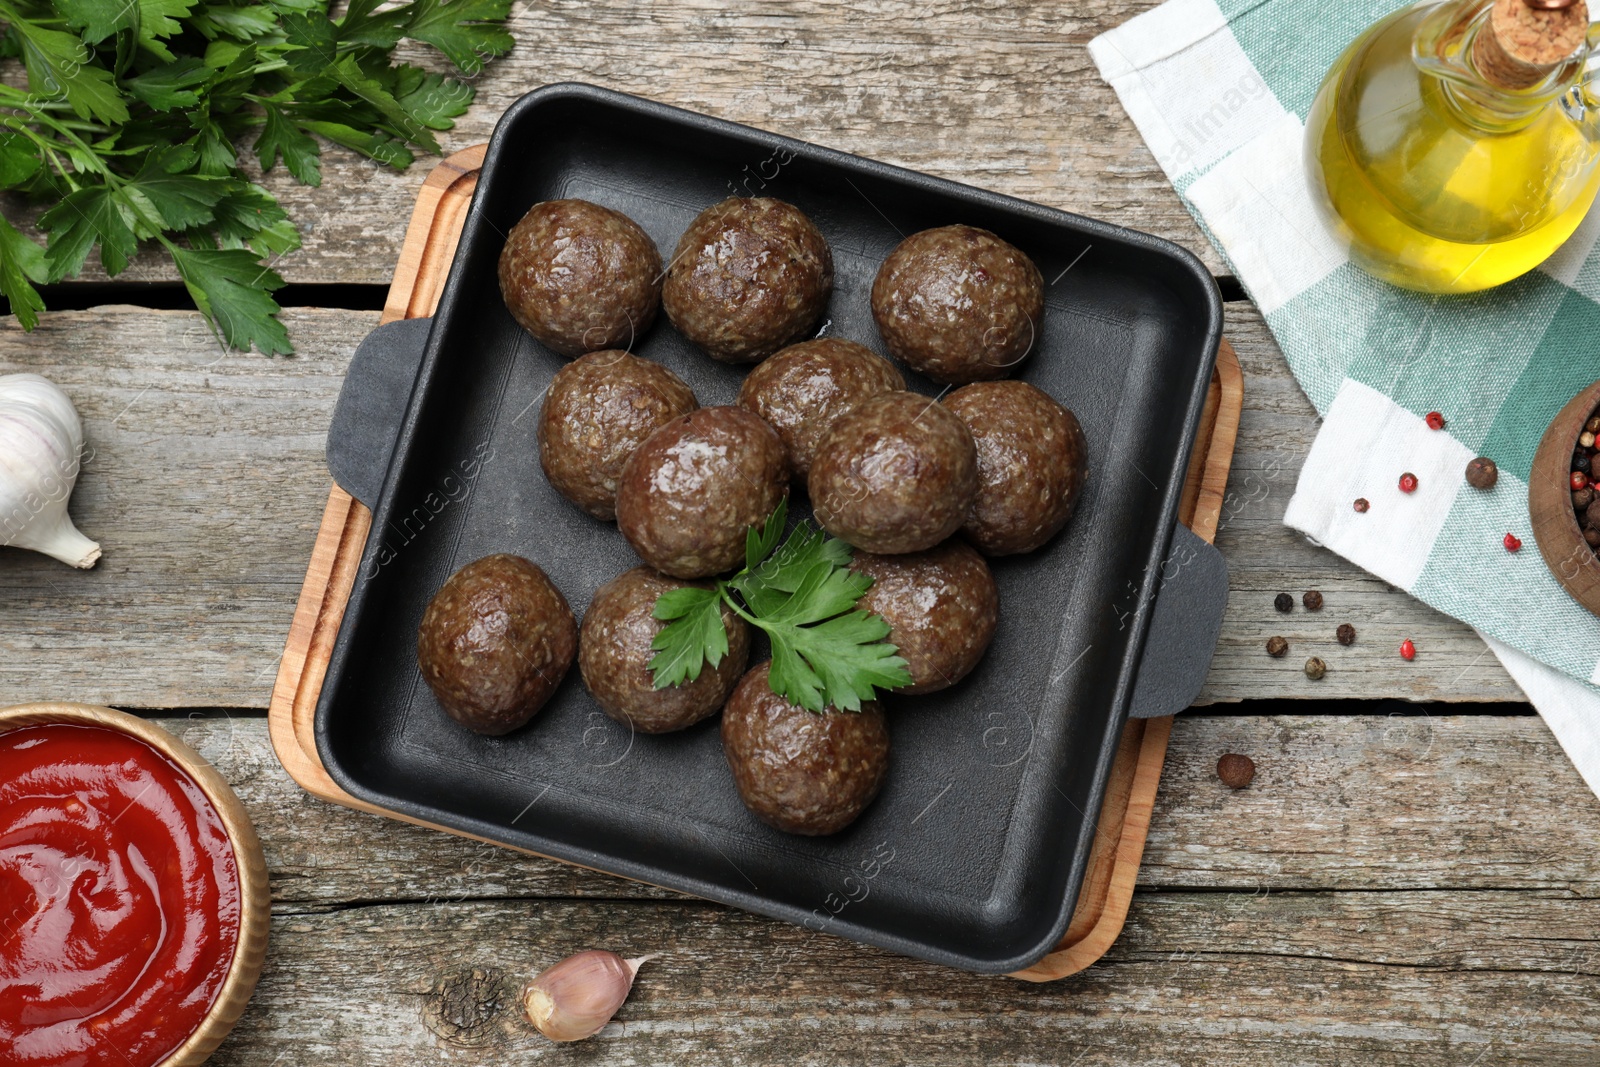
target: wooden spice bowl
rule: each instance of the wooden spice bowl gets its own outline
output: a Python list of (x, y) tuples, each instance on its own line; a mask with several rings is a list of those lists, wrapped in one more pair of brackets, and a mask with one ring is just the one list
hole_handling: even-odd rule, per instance
[(256, 986), (264, 961), (270, 922), (270, 898), (268, 874), (261, 843), (241, 802), (221, 774), (188, 745), (157, 725), (109, 708), (68, 702), (43, 702), (0, 708), (0, 734), (24, 727), (58, 724), (98, 727), (118, 731), (144, 743), (176, 764), (198, 785), (219, 815), (232, 846), (240, 883), (240, 914), (238, 938), (226, 976), (205, 1016), (186, 1040), (153, 1067), (201, 1067), (238, 1021)]
[(1580, 391), (1556, 416), (1547, 428), (1536, 451), (1529, 477), (1528, 504), (1534, 537), (1549, 569), (1566, 591), (1588, 610), (1600, 616), (1600, 559), (1584, 539), (1572, 504), (1570, 484), (1571, 459), (1584, 425), (1600, 404), (1600, 380)]

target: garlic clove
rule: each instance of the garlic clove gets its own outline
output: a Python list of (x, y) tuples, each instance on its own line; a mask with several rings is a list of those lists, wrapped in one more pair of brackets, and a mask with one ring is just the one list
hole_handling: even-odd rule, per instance
[(523, 993), (523, 1005), (528, 1018), (542, 1034), (554, 1041), (565, 1042), (581, 1040), (595, 1034), (609, 1022), (628, 996), (639, 967), (655, 956), (625, 959), (616, 953), (602, 950), (588, 950), (566, 958), (543, 971), (528, 984)]

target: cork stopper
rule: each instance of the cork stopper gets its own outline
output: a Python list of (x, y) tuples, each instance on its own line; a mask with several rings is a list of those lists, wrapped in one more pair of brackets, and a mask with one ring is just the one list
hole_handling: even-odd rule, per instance
[(1473, 60), (1480, 74), (1491, 83), (1505, 89), (1522, 89), (1536, 84), (1553, 69), (1574, 55), (1584, 43), (1588, 27), (1588, 16), (1585, 0), (1495, 0), (1488, 19), (1477, 35), (1473, 48)]

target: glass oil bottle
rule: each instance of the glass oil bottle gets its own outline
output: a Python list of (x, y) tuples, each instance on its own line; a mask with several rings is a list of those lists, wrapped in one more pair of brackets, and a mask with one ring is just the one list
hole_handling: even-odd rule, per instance
[(1306, 122), (1307, 169), (1313, 196), (1357, 265), (1383, 280), (1411, 289), (1441, 293), (1469, 292), (1501, 284), (1539, 265), (1572, 234), (1588, 210), (1600, 184), (1600, 103), (1584, 84), (1592, 41), (1584, 0), (1448, 0), (1405, 8), (1371, 26), (1346, 51), (1326, 75)]

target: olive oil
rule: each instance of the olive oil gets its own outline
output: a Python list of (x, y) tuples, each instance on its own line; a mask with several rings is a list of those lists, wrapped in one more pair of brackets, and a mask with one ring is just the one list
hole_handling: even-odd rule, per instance
[[(1581, 3), (1545, 13), (1583, 21), (1553, 43), (1559, 54), (1543, 67), (1522, 62), (1509, 73), (1484, 54), (1498, 42), (1477, 40), (1490, 32), (1491, 2), (1457, 0), (1405, 9), (1374, 25), (1352, 44), (1327, 75), (1308, 117), (1305, 142), (1312, 192), (1359, 267), (1392, 284), (1432, 292), (1470, 292), (1503, 283), (1538, 266), (1577, 229), (1600, 187), (1595, 107), (1580, 81), (1587, 50), (1582, 34), (1588, 20)], [(1501, 6), (1525, 4), (1528, 0), (1500, 0)]]

